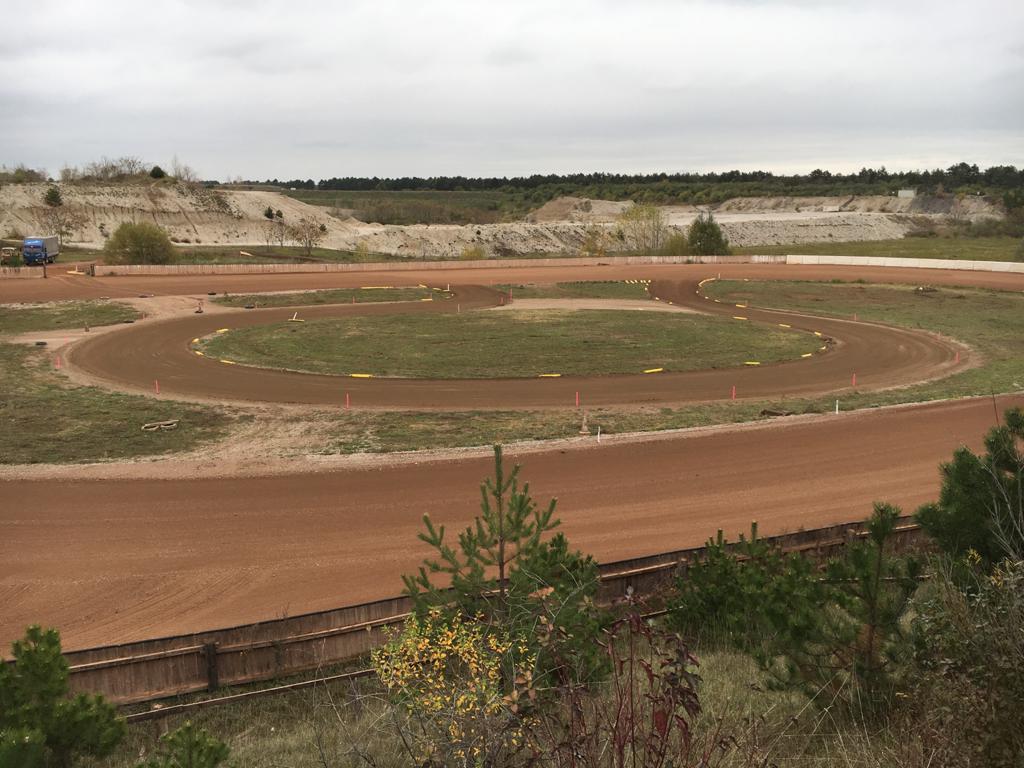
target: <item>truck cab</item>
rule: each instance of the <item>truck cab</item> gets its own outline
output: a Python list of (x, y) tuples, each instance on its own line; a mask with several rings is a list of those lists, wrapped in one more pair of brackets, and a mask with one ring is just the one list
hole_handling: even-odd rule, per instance
[(22, 257), (25, 265), (29, 266), (53, 263), (56, 259), (60, 252), (59, 239), (55, 237), (33, 237), (25, 238), (22, 245)]

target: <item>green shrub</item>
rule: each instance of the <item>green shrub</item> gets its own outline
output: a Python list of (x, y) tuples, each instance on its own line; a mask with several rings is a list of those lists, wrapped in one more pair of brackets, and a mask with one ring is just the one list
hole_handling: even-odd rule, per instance
[(696, 255), (729, 255), (728, 241), (712, 214), (701, 212), (696, 219), (690, 226), (688, 232), (688, 243), (690, 252)]
[(690, 254), (690, 247), (688, 237), (681, 233), (675, 233), (668, 236), (665, 240), (661, 248), (661, 254), (668, 256), (685, 256)]
[[(411, 596), (416, 613), (422, 617), (438, 608), (447, 616), (477, 616), (499, 625), (516, 640), (523, 653), (538, 657), (538, 666), (548, 672), (552, 660), (539, 654), (535, 629), (541, 616), (552, 616), (554, 629), (571, 637), (576, 652), (574, 673), (586, 678), (597, 674), (602, 664), (596, 642), (603, 618), (592, 603), (599, 583), (595, 560), (569, 548), (567, 539), (560, 533), (546, 538), (561, 522), (553, 518), (555, 501), (540, 509), (529, 494), (529, 485), (519, 486), (519, 466), (505, 474), (501, 446), (495, 446), (495, 476), (481, 484), (481, 515), (458, 536), (457, 547), (447, 543), (444, 526), (436, 526), (424, 515), (426, 531), (418, 537), (436, 551), (436, 557), (425, 560), (417, 575), (403, 576), (406, 593)], [(513, 653), (509, 663), (518, 664), (518, 654)]]
[(990, 567), (1007, 556), (1024, 560), (1024, 456), (1017, 445), (1024, 439), (1024, 410), (1015, 407), (1004, 414), (1004, 425), (992, 428), (985, 437), (986, 454), (978, 456), (964, 446), (955, 450), (952, 461), (941, 466), (942, 484), (938, 501), (921, 507), (916, 514), (917, 520), (944, 552), (958, 559), (973, 551)]
[(710, 543), (705, 561), (695, 564), (677, 584), (677, 595), (669, 601), (669, 620), (680, 629), (693, 633), (708, 628), (736, 646), (750, 652), (770, 675), (773, 687), (801, 689), (810, 696), (851, 711), (881, 714), (891, 704), (908, 645), (901, 625), (910, 597), (916, 589), (919, 567), (915, 560), (895, 558), (891, 544), (899, 509), (878, 503), (868, 523), (868, 539), (847, 547), (842, 558), (829, 562), (823, 578), (803, 555), (784, 555), (753, 536), (750, 541), (742, 539), (738, 547), (729, 550), (722, 539)]
[(212, 736), (205, 730), (194, 725), (190, 720), (174, 731), (161, 736), (155, 754), (139, 764), (139, 768), (216, 768), (230, 756), (230, 750), (224, 743)]
[(166, 172), (158, 165), (154, 165), (150, 171), (149, 174), (150, 177), (156, 179), (162, 179), (167, 176)]
[(721, 641), (744, 650), (754, 650), (775, 639), (782, 633), (799, 634), (809, 630), (818, 622), (821, 606), (830, 600), (829, 588), (820, 580), (818, 570), (807, 557), (780, 552), (779, 548), (759, 538), (754, 524), (749, 539), (741, 535), (738, 544), (730, 545), (720, 531), (716, 539), (708, 541), (703, 557), (690, 565), (685, 574), (676, 579), (674, 596), (669, 605), (669, 624), (686, 636), (707, 641)]
[(0, 663), (0, 766), (18, 766), (46, 768), (68, 768), (81, 756), (101, 758), (110, 754), (125, 736), (125, 725), (112, 706), (106, 703), (101, 696), (68, 696), (68, 665), (62, 654), (58, 631), (31, 626), (24, 637), (12, 645), (13, 664)]
[(464, 247), (460, 254), (460, 260), (481, 260), (486, 257), (486, 253), (482, 246), (477, 245), (473, 246), (468, 246)]
[(956, 563), (957, 578), (952, 578), (950, 568), (940, 568), (926, 598), (915, 602), (916, 615), (911, 625), (917, 672), (908, 704), (916, 721), (914, 730), (931, 735), (934, 765), (983, 765), (995, 768), (1018, 768), (1024, 747), (1024, 563), (1005, 562), (990, 573), (974, 557), (972, 562)]
[(150, 222), (126, 223), (121, 224), (104, 244), (104, 256), (107, 264), (168, 264), (173, 256), (173, 246), (166, 232), (158, 226)]

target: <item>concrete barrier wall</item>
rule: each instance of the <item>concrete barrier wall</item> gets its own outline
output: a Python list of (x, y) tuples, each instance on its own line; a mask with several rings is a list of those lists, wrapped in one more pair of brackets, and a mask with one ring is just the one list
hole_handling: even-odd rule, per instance
[(787, 255), (785, 263), (793, 265), (827, 265), (935, 269), (1016, 273), (1024, 274), (1024, 263), (973, 260), (931, 259), (889, 257), (865, 257), (822, 255)]
[(643, 265), (698, 263), (714, 264), (735, 263), (786, 263), (786, 256), (715, 256), (693, 257), (643, 256), (611, 256), (600, 258), (565, 258), (503, 259), (468, 261), (412, 261), (357, 263), (240, 264), (217, 265), (209, 264), (185, 265), (129, 265), (121, 266), (95, 265), (95, 276), (162, 276), (314, 273), (341, 273), (352, 272), (461, 269), (494, 269), (548, 266)]
[(0, 279), (30, 279), (43, 277), (43, 269), (36, 267), (0, 267)]

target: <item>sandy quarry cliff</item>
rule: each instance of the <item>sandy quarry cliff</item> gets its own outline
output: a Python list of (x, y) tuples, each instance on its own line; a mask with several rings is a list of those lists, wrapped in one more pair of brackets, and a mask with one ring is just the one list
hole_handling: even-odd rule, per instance
[[(455, 256), (470, 247), (481, 246), (488, 255), (507, 256), (543, 252), (576, 252), (590, 227), (615, 230), (617, 218), (631, 203), (565, 197), (550, 201), (520, 222), (472, 225), (378, 225), (330, 215), (327, 208), (312, 206), (273, 191), (214, 190), (178, 184), (158, 183), (150, 184), (73, 184), (60, 186), (65, 204), (82, 214), (85, 224), (70, 241), (87, 248), (101, 248), (106, 237), (123, 221), (154, 221), (180, 244), (257, 246), (264, 244), (264, 209), (281, 210), (285, 223), (305, 217), (325, 224), (324, 247), (347, 250), (363, 247), (373, 252), (424, 258)], [(912, 199), (879, 196), (822, 198), (737, 198), (711, 207), (733, 245), (743, 246), (811, 242), (874, 240), (900, 238), (926, 220), (949, 216), (952, 200), (919, 197)], [(0, 187), (0, 234), (40, 234), (36, 220), (47, 184), (11, 184)], [(665, 206), (663, 210), (668, 225), (682, 232), (700, 211), (695, 206)], [(961, 202), (962, 215), (973, 218), (1002, 215), (997, 207), (978, 197)]]

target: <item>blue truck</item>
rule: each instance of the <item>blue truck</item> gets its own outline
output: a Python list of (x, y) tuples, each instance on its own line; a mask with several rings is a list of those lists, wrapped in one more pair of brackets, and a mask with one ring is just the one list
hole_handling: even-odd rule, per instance
[(54, 236), (47, 237), (28, 237), (23, 240), (22, 249), (22, 258), (26, 266), (41, 265), (54, 262), (60, 253), (59, 237)]

